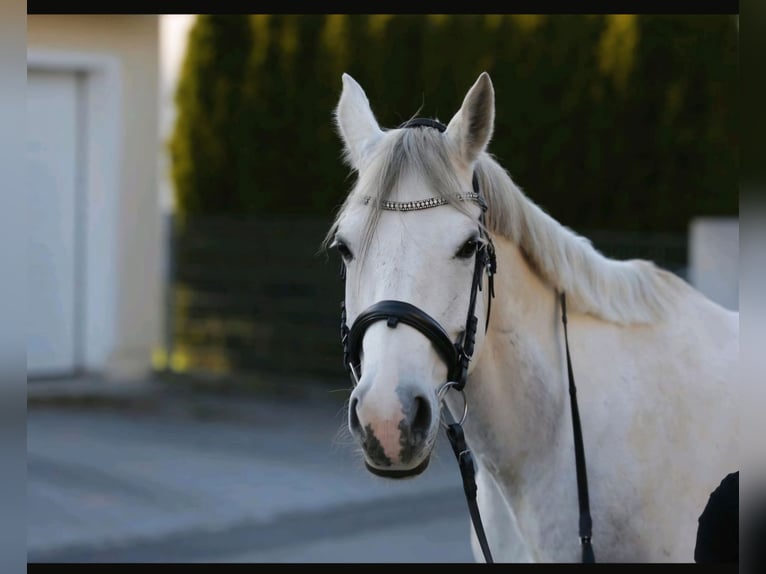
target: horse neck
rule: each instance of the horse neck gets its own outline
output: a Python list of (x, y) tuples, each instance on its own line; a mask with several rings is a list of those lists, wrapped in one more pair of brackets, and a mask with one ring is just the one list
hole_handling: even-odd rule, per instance
[[(571, 424), (566, 414), (568, 402), (563, 334), (557, 293), (535, 274), (516, 245), (501, 238), (496, 241), (498, 272), (495, 279), (496, 296), (492, 308), (491, 325), (466, 388), (470, 409), (466, 429), (467, 438), (481, 461), (506, 486), (508, 498), (534, 496), (534, 490), (543, 496), (564, 487), (553, 483), (553, 477), (574, 474), (571, 464)], [(512, 507), (524, 506), (522, 501), (512, 501)]]
[[(536, 560), (554, 559), (550, 548), (564, 547), (572, 532), (563, 528), (576, 522), (576, 488), (572, 454), (572, 432), (566, 378), (566, 366), (560, 310), (556, 290), (542, 282), (529, 266), (519, 249), (509, 241), (496, 238), (498, 273), (495, 278), (495, 293), (489, 330), (478, 354), (465, 391), (469, 406), (468, 416), (465, 424), (466, 438), (480, 466), (480, 472), (490, 472), (512, 513), (527, 553)], [(454, 414), (461, 405), (457, 402), (449, 407)], [(490, 505), (503, 504), (495, 499)]]

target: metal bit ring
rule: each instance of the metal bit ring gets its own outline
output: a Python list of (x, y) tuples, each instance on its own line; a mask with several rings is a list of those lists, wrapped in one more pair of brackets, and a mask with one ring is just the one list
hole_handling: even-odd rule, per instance
[[(449, 381), (445, 383), (438, 389), (437, 394), (440, 403), (443, 403), (447, 391), (452, 387), (457, 387), (458, 383), (454, 381)], [(463, 413), (461, 418), (458, 424), (462, 426), (465, 421), (467, 417), (468, 409), (468, 405), (463, 388), (459, 389), (456, 389), (462, 397), (464, 405)], [(447, 425), (441, 420), (441, 424), (446, 428)]]

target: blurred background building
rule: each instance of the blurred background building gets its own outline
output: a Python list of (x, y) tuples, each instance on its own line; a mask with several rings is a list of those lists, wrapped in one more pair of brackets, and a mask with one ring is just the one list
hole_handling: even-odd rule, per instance
[(161, 339), (163, 321), (161, 260), (162, 240), (158, 193), (159, 129), (159, 15), (28, 15), (27, 193), (29, 230), (28, 257), (28, 372), (30, 377), (59, 377), (91, 372), (123, 378), (146, 376), (151, 366), (150, 355)]

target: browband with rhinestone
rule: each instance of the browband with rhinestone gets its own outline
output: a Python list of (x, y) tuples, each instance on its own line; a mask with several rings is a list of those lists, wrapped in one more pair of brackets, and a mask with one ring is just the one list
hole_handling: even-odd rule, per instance
[[(382, 201), (380, 207), (384, 210), (405, 212), (425, 209), (449, 204), (449, 200), (445, 198), (428, 198), (428, 199), (405, 202)], [(426, 127), (434, 128), (441, 132), (446, 131), (447, 126), (438, 121), (425, 118), (414, 118), (398, 126), (399, 129), (403, 128)], [(476, 201), (481, 206), (482, 210), (486, 210), (487, 206), (479, 192), (478, 178), (475, 171), (472, 180), (472, 184), (474, 191), (466, 194), (455, 194), (454, 198), (460, 201)], [(368, 204), (374, 199), (368, 195), (361, 198), (364, 205)]]
[[(382, 201), (380, 207), (385, 210), (396, 211), (412, 211), (425, 209), (445, 205), (449, 203), (448, 199), (444, 198), (431, 198), (427, 199), (404, 202)], [(456, 194), (455, 198), (460, 201), (475, 201), (481, 204), (483, 203), (479, 194), (474, 192), (463, 194)], [(374, 199), (368, 195), (361, 198), (364, 205), (368, 204)]]

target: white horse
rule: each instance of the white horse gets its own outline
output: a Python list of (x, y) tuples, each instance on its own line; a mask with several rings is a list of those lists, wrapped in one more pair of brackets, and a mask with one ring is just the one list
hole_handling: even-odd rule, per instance
[[(698, 519), (711, 492), (728, 473), (738, 469), (738, 425), (734, 393), (738, 359), (738, 314), (721, 308), (675, 276), (644, 260), (618, 261), (603, 256), (586, 240), (555, 221), (525, 196), (502, 167), (486, 152), (493, 130), (495, 100), (491, 79), (482, 73), (443, 133), (429, 127), (381, 130), (361, 86), (345, 73), (336, 117), (348, 162), (358, 177), (327, 237), (341, 252), (347, 272), (345, 299), (348, 325), (373, 303), (385, 299), (408, 302), (431, 315), (454, 341), (465, 328), (475, 249), (485, 240), (479, 229), (480, 206), (474, 201), (455, 201), (455, 194), (470, 194), (474, 171), (487, 206), (486, 227), (496, 251), (495, 295), (487, 332), (484, 328), (489, 294), (485, 283), (474, 308), (479, 326), (465, 394), (469, 409), (464, 432), (477, 464), (478, 499), (490, 547), (496, 561), (531, 562), (579, 562), (577, 491), (563, 331), (558, 293), (566, 292), (570, 346), (578, 394), (586, 456), (595, 552), (597, 561), (692, 562)], [(380, 320), (370, 325), (363, 338), (360, 378), (351, 395), (348, 426), (363, 447), (367, 468), (379, 474), (404, 477), (424, 470), (440, 427), (440, 388), (447, 378), (447, 366), (424, 333), (405, 324), (393, 330)], [(449, 203), (428, 209), (395, 211), (382, 202), (409, 202), (441, 197)], [(445, 401), (453, 417), (461, 417), (463, 405), (458, 393), (448, 391)], [(471, 530), (475, 559), (483, 560)], [(586, 182), (572, 182), (571, 194)]]

